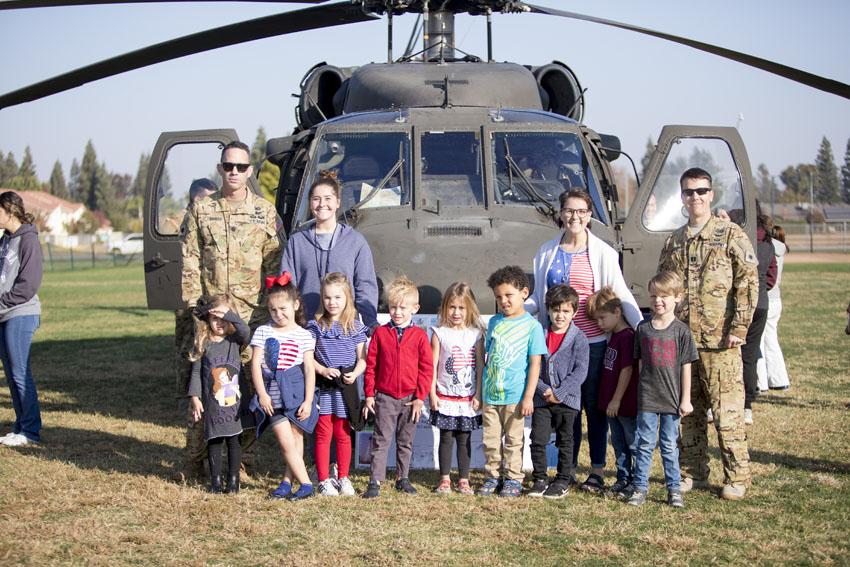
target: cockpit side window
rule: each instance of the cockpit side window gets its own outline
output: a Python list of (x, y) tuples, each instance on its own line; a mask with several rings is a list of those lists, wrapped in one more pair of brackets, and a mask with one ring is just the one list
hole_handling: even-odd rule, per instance
[(723, 209), (742, 225), (745, 225), (744, 210), (740, 174), (730, 149), (725, 140), (714, 138), (686, 138), (678, 140), (673, 144), (642, 212), (641, 222), (648, 231), (659, 232), (671, 231), (683, 225), (687, 220), (682, 201), (679, 180), (682, 173), (692, 167), (699, 167), (706, 170), (712, 176), (713, 198), (711, 206), (712, 210)]
[(492, 145), (496, 200), (499, 204), (533, 206), (536, 202), (545, 201), (557, 208), (560, 194), (573, 188), (582, 188), (590, 193), (594, 205), (593, 218), (606, 224), (608, 217), (578, 135), (570, 132), (494, 132)]
[[(321, 170), (336, 170), (342, 186), (340, 213), (354, 207), (395, 207), (408, 205), (410, 201), (410, 140), (407, 132), (372, 132), (368, 133), (326, 132), (318, 141), (312, 162), (305, 178), (305, 188), (309, 188)], [(299, 223), (303, 223), (310, 219), (308, 199), (302, 195), (297, 217)]]

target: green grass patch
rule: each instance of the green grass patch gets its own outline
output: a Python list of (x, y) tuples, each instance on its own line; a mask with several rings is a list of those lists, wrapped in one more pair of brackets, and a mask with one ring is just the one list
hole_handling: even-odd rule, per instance
[[(142, 268), (135, 266), (46, 274), (41, 293), (45, 312), (31, 352), (44, 418), (43, 445), (25, 449), (0, 448), (0, 564), (32, 565), (71, 564), (397, 564), (532, 565), (577, 564), (608, 565), (676, 563), (703, 564), (847, 564), (850, 560), (850, 438), (850, 379), (845, 312), (850, 295), (850, 264), (787, 265), (782, 284), (784, 309), (779, 331), (793, 385), (790, 391), (764, 394), (755, 405), (755, 424), (749, 432), (754, 481), (746, 500), (732, 504), (717, 499), (722, 476), (713, 433), (711, 490), (686, 494), (686, 509), (677, 512), (664, 505), (663, 475), (657, 455), (652, 470), (650, 503), (639, 509), (577, 492), (556, 503), (526, 498), (510, 500), (433, 496), (437, 473), (423, 470), (411, 475), (421, 495), (405, 498), (387, 487), (379, 500), (317, 498), (297, 504), (267, 500), (266, 493), (276, 485), (283, 466), (279, 453), (269, 438), (260, 443), (256, 473), (237, 497), (208, 495), (199, 487), (173, 481), (181, 465), (183, 438), (182, 418), (177, 408), (173, 364), (173, 314), (146, 310)], [(14, 417), (7, 389), (0, 389), (0, 433), (7, 431)], [(367, 476), (355, 474), (355, 488), (364, 491)], [(587, 454), (583, 450), (580, 475), (587, 474)]]

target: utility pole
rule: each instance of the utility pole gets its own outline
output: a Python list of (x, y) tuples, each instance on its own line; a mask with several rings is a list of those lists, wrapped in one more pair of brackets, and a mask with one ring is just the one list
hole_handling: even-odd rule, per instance
[(810, 231), (809, 229), (810, 237), (810, 253), (813, 253), (813, 240), (814, 218), (813, 191), (813, 173), (814, 172), (810, 171), (810, 202), (809, 219)]

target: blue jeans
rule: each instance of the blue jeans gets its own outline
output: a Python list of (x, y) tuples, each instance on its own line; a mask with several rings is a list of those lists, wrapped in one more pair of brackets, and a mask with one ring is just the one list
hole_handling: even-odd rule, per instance
[(613, 418), (609, 417), (608, 421), (610, 433), (611, 444), (614, 450), (616, 462), (616, 477), (618, 482), (629, 483), (633, 482), (634, 472), (634, 457), (637, 449), (635, 442), (637, 438), (636, 433), (636, 417), (618, 416)]
[(11, 318), (0, 324), (0, 355), (11, 394), (12, 402), (16, 417), (13, 432), (17, 434), (23, 434), (28, 440), (36, 442), (40, 441), (41, 420), (39, 403), (30, 363), (30, 349), (34, 333), (40, 324), (40, 315), (25, 315)]
[(661, 454), (666, 484), (668, 491), (679, 491), (681, 478), (677, 442), (680, 416), (676, 414), (660, 414), (644, 412), (639, 412), (636, 419), (636, 447), (634, 479), (633, 483), (636, 489), (646, 492), (648, 488), (649, 471), (651, 466), (653, 453), (657, 442)]
[[(587, 377), (581, 388), (581, 404), (587, 419), (587, 434), (591, 466), (595, 468), (604, 468), (606, 461), (608, 425), (606, 413), (598, 409), (598, 393), (603, 361), (607, 345), (605, 340), (590, 344), (589, 361)], [(582, 435), (581, 418), (581, 412), (578, 412), (574, 423), (573, 470), (577, 467)]]

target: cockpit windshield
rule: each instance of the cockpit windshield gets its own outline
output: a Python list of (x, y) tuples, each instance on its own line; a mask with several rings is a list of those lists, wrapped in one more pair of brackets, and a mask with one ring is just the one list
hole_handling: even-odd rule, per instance
[[(326, 132), (319, 141), (305, 181), (305, 187), (310, 187), (321, 170), (336, 170), (342, 186), (340, 214), (352, 208), (387, 207), (396, 207), (408, 204), (410, 199), (410, 138), (407, 132), (375, 132), (363, 133), (341, 132)], [(297, 217), (299, 224), (310, 220), (309, 201), (305, 193), (300, 204)]]
[(473, 206), (482, 205), (484, 201), (484, 192), (480, 136), (478, 132), (464, 131), (429, 131), (423, 133), (421, 139), (421, 186), (419, 194), (426, 206)]
[(563, 191), (581, 187), (590, 193), (594, 203), (593, 217), (604, 222), (607, 217), (578, 135), (570, 132), (526, 132), (506, 131), (493, 133), (492, 146), (495, 184), (495, 196), (497, 203), (505, 205), (521, 205), (547, 208), (551, 206), (557, 209), (559, 196)]

